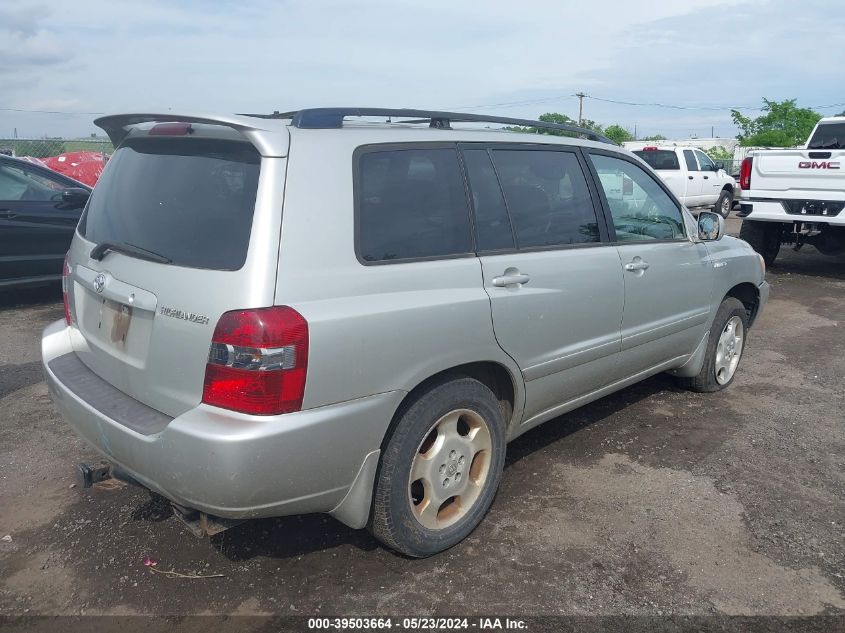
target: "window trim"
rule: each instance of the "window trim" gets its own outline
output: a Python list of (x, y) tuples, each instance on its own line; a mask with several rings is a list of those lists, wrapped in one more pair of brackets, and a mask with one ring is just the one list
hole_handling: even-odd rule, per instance
[(598, 148), (586, 147), (582, 149), (586, 155), (601, 155), (621, 160), (632, 164), (640, 169), (658, 185), (675, 205), (681, 216), (681, 224), (684, 236), (678, 238), (654, 240), (620, 241), (616, 239), (616, 233), (611, 210), (604, 191), (600, 184), (598, 173), (592, 160), (587, 160), (591, 177), (598, 190), (602, 207), (611, 237), (611, 243), (616, 247), (649, 244), (676, 243), (692, 242), (692, 238), (688, 233), (684, 216), (684, 206), (659, 177), (655, 178), (652, 170), (647, 164), (644, 169), (639, 158), (621, 153)]
[[(514, 247), (508, 249), (476, 250), (477, 257), (490, 256), (599, 247), (612, 245), (611, 237), (598, 192), (593, 181), (588, 162), (583, 154), (581, 146), (555, 143), (500, 142), (458, 142), (458, 148), (463, 158), (463, 150), (482, 149), (487, 151), (494, 170), (508, 215), (514, 240)], [(496, 150), (543, 151), (560, 151), (574, 154), (579, 163), (588, 189), (599, 230), (599, 241), (568, 244), (530, 246), (520, 248), (507, 199), (504, 193), (500, 177), (491, 153)], [(467, 177), (470, 205), (473, 218), (475, 217), (475, 209), (471, 194), (471, 186)]]
[[(682, 151), (685, 166), (688, 172), (695, 172), (700, 173), (702, 170), (700, 166), (697, 158), (693, 149), (694, 148), (683, 148)], [(696, 169), (690, 168), (689, 162), (687, 156), (688, 153), (691, 156), (694, 164), (696, 165)]]
[[(462, 156), (457, 146), (458, 142), (438, 141), (421, 141), (419, 142), (396, 142), (376, 143), (361, 145), (355, 148), (352, 155), (353, 197), (353, 235), (354, 253), (357, 260), (362, 266), (377, 266), (458, 259), (476, 258), (476, 245), (474, 217), (468, 185), (466, 172), (463, 163)], [(412, 150), (414, 149), (453, 149), (455, 153), (463, 188), (470, 234), (470, 251), (463, 253), (403, 258), (373, 261), (367, 260), (362, 257), (361, 246), (361, 178), (360, 161), (362, 156), (369, 153), (392, 151)]]
[(710, 162), (710, 164), (716, 167), (715, 162), (702, 150), (698, 148), (693, 149), (693, 153), (699, 166), (699, 170), (703, 172), (714, 172), (718, 170), (705, 169), (699, 154), (704, 155)]

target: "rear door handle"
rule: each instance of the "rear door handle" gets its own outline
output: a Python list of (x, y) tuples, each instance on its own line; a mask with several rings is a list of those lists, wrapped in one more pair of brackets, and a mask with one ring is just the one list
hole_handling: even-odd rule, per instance
[(695, 178), (691, 175), (689, 175), (688, 178), (689, 180), (693, 180)]
[(503, 275), (493, 278), (492, 281), (493, 286), (500, 287), (505, 287), (513, 285), (519, 285), (528, 283), (530, 279), (529, 275), (518, 273), (507, 273)]
[(631, 262), (627, 263), (624, 267), (626, 271), (636, 271), (647, 270), (651, 265), (647, 262), (639, 259)]
[(709, 179), (709, 176), (706, 175), (702, 177), (705, 179)]

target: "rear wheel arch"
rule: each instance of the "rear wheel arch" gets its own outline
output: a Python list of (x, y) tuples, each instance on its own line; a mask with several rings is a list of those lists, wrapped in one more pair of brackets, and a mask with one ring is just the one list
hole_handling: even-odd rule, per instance
[(420, 396), (436, 386), (453, 379), (463, 377), (470, 377), (477, 380), (489, 388), (496, 397), (508, 430), (512, 427), (515, 422), (517, 390), (516, 380), (510, 369), (497, 361), (476, 361), (452, 367), (438, 372), (421, 381), (407, 393), (395, 411), (390, 424), (382, 439), (382, 449), (389, 439), (396, 425), (403, 414)]

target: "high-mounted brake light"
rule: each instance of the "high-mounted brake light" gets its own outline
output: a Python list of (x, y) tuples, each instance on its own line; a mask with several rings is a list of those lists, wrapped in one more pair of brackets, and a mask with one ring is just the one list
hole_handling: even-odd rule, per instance
[(747, 157), (741, 162), (739, 184), (741, 190), (750, 190), (751, 178), (753, 159), (752, 157)]
[(642, 151), (657, 151), (658, 149), (658, 147), (654, 146), (647, 146), (642, 148)]
[(62, 273), (62, 289), (64, 305), (64, 313), (66, 322), (68, 325), (72, 325), (72, 319), (69, 301), (69, 291), (71, 268), (68, 259), (68, 254), (66, 254), (64, 259)]
[(167, 123), (161, 123), (157, 124), (150, 129), (149, 135), (174, 136), (187, 135), (192, 133), (193, 131), (191, 124), (182, 122), (169, 122)]
[(249, 310), (240, 310), (224, 313), (218, 322), (213, 335), (207, 363), (203, 391), (203, 403), (254, 415), (272, 415), (298, 411), (302, 408), (308, 361), (308, 326), (306, 321), (295, 309), (285, 306)]

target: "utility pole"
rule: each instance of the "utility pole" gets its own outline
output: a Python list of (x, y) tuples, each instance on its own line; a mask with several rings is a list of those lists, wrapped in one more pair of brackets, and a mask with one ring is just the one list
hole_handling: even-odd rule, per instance
[(583, 118), (583, 99), (587, 96), (584, 92), (579, 92), (574, 95), (579, 98), (579, 111), (578, 124), (582, 126)]

